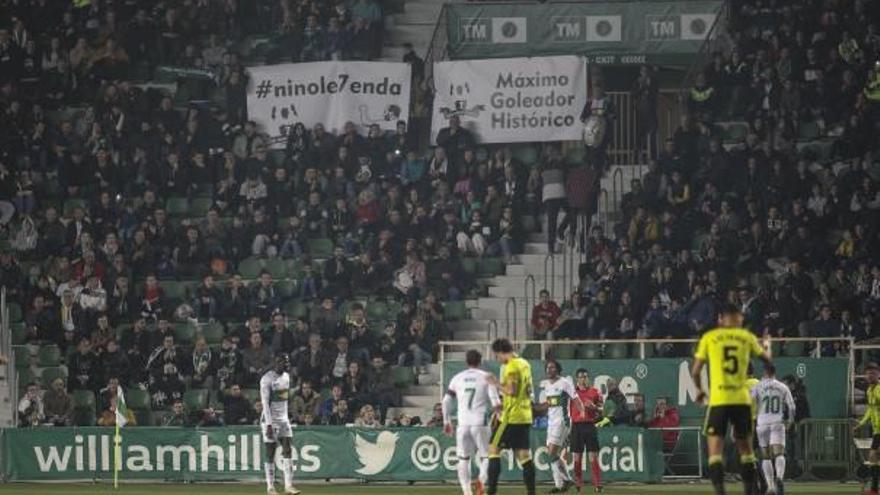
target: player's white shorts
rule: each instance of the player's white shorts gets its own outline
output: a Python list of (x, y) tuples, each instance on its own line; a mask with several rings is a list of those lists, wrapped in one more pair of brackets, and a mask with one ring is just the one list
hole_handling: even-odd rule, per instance
[(548, 426), (546, 441), (547, 445), (555, 445), (561, 447), (566, 447), (568, 444), (570, 436), (571, 426), (569, 425), (562, 424), (555, 426)]
[(276, 443), (278, 438), (292, 438), (292, 428), (288, 419), (284, 418), (273, 418), (272, 423), (272, 436), (268, 436), (268, 424), (261, 422), (261, 428), (262, 438), (264, 443)]
[(467, 458), (471, 457), (476, 453), (479, 458), (487, 457), (491, 432), (489, 426), (475, 426), (459, 425), (456, 429), (456, 455), (460, 458)]
[(786, 434), (785, 425), (782, 423), (772, 423), (774, 424), (758, 425), (756, 431), (758, 439), (759, 447), (763, 448), (767, 448), (772, 445), (779, 445), (785, 448), (786, 442)]

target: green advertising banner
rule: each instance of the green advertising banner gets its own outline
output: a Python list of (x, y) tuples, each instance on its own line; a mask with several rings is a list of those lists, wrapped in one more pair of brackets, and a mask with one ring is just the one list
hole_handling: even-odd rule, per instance
[(663, 1), (555, 3), (547, 4), (487, 4), (473, 3), (447, 4), (448, 55), (452, 59), (467, 59), (556, 55), (585, 55), (591, 64), (632, 64), (657, 63), (691, 65), (702, 45), (710, 36), (717, 36), (720, 27), (723, 2), (705, 0), (684, 2)]
[[(645, 397), (648, 411), (652, 411), (654, 400), (658, 397), (669, 397), (671, 405), (677, 406), (682, 419), (703, 418), (706, 409), (694, 403), (697, 392), (696, 386), (690, 375), (691, 361), (683, 359), (655, 358), (642, 360), (631, 359), (627, 360), (602, 359), (598, 360), (560, 360), (566, 375), (573, 375), (577, 368), (585, 368), (590, 372), (595, 385), (606, 394), (605, 384), (610, 377), (617, 380), (624, 394), (642, 393)], [(811, 418), (820, 419), (847, 418), (849, 379), (847, 358), (774, 358), (777, 369), (777, 376), (781, 379), (789, 375), (802, 379), (805, 383)], [(444, 366), (444, 382), (448, 383), (454, 374), (466, 368), (464, 362), (446, 362)], [(534, 383), (538, 384), (544, 377), (543, 365), (540, 361), (530, 360)], [(486, 362), (486, 369), (494, 373), (498, 372), (498, 362)]]
[[(439, 428), (364, 429), (340, 427), (295, 428), (293, 452), (295, 475), (299, 479), (353, 479), (408, 481), (456, 480), (457, 459), (453, 439), (444, 436)], [(194, 481), (259, 479), (262, 475), (265, 452), (257, 427), (234, 427), (202, 429), (132, 427), (122, 429), (122, 480), (161, 480)], [(14, 481), (73, 480), (106, 479), (112, 477), (113, 457), (113, 428), (84, 428), (6, 429), (2, 431), (2, 470), (6, 479)], [(608, 480), (650, 482), (659, 480), (663, 472), (660, 431), (616, 427), (601, 430), (599, 459), (601, 468)], [(544, 440), (545, 429), (532, 432), (532, 450), (540, 480), (551, 479)], [(521, 479), (519, 469), (508, 451), (502, 461), (504, 479)]]

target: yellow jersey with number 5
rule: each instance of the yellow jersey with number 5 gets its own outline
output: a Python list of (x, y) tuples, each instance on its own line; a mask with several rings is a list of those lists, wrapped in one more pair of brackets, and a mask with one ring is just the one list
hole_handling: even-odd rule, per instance
[(748, 385), (748, 364), (752, 357), (762, 355), (764, 351), (755, 335), (748, 330), (740, 328), (716, 328), (705, 333), (700, 340), (695, 353), (695, 358), (708, 363), (710, 385), (709, 390), (709, 406), (738, 405), (752, 405)]
[(512, 384), (515, 392), (511, 395), (503, 395), (503, 407), (500, 422), (507, 424), (531, 424), (533, 420), (532, 413), (532, 395), (533, 391), (531, 370), (528, 361), (515, 355), (504, 365), (501, 375), (501, 384), (505, 388)]

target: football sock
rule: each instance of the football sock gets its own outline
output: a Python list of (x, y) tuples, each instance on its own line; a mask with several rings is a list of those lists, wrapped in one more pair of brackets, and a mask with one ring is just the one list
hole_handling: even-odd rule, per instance
[(582, 454), (574, 453), (574, 476), (576, 485), (579, 489), (583, 487), (583, 461)]
[(591, 465), (592, 483), (594, 487), (601, 487), (601, 470), (598, 461), (598, 457), (597, 457), (591, 461)]
[(872, 465), (870, 470), (871, 472), (871, 490), (878, 490), (878, 481), (880, 481), (880, 465), (875, 464)]
[(489, 461), (488, 457), (481, 457), (479, 465), (479, 479), (484, 486), (487, 484), (488, 478), (488, 471)]
[(292, 458), (286, 457), (282, 459), (282, 469), (284, 481), (285, 488), (289, 488), (293, 486), (293, 477)]
[(264, 465), (266, 483), (268, 488), (273, 488), (275, 481), (275, 467), (274, 462), (265, 462)]
[(559, 464), (559, 460), (558, 456), (550, 456), (550, 459), (548, 459), (552, 473), (554, 484), (557, 488), (561, 488), (564, 483), (564, 476), (560, 468)]
[(486, 488), (487, 495), (496, 495), (498, 481), (501, 469), (501, 462), (500, 457), (492, 457), (490, 456), (488, 460), (488, 475), (487, 490)]
[(464, 495), (472, 495), (470, 466), (468, 458), (459, 458), (457, 467), (458, 477)]
[(750, 495), (756, 495), (758, 490), (757, 485), (757, 479), (756, 460), (754, 455), (751, 454), (747, 455), (740, 456), (741, 473), (742, 481), (745, 488), (745, 494)]
[(723, 458), (719, 454), (718, 456), (710, 456), (708, 460), (708, 467), (709, 477), (715, 490), (715, 495), (725, 495), (724, 480), (724, 475)]
[(533, 460), (530, 459), (522, 463), (523, 478), (526, 489), (527, 495), (535, 495), (536, 487), (536, 479), (535, 468)]
[(780, 480), (784, 480), (785, 476), (786, 464), (786, 459), (784, 454), (776, 456), (775, 461), (776, 478)]
[(774, 469), (773, 463), (768, 459), (764, 459), (762, 462), (762, 468), (765, 480), (767, 481), (768, 490), (771, 490), (775, 492), (776, 486), (775, 482)]

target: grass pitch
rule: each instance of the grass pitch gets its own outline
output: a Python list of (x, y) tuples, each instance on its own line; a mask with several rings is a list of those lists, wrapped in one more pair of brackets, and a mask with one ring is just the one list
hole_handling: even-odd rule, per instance
[[(172, 495), (176, 494), (197, 495), (256, 495), (265, 494), (265, 486), (261, 484), (126, 484), (116, 492), (110, 484), (71, 483), (63, 484), (40, 484), (12, 483), (0, 486), (0, 494), (33, 495), (97, 495), (101, 494), (138, 495)], [(439, 485), (418, 484), (410, 486), (395, 484), (318, 484), (306, 483), (299, 486), (304, 495), (355, 495), (359, 494), (392, 495), (461, 495), (458, 487), (451, 484)], [(653, 485), (609, 485), (604, 493), (608, 495), (635, 495), (712, 494), (711, 484), (704, 483)], [(793, 495), (856, 495), (861, 493), (860, 485), (852, 483), (802, 483), (788, 482), (785, 493)], [(498, 495), (521, 495), (524, 491), (521, 485), (511, 485), (502, 486)], [(740, 485), (728, 484), (728, 493), (735, 495), (742, 493)], [(538, 494), (546, 493), (551, 487), (547, 485), (539, 485)], [(585, 495), (591, 493), (592, 489), (583, 491)]]

